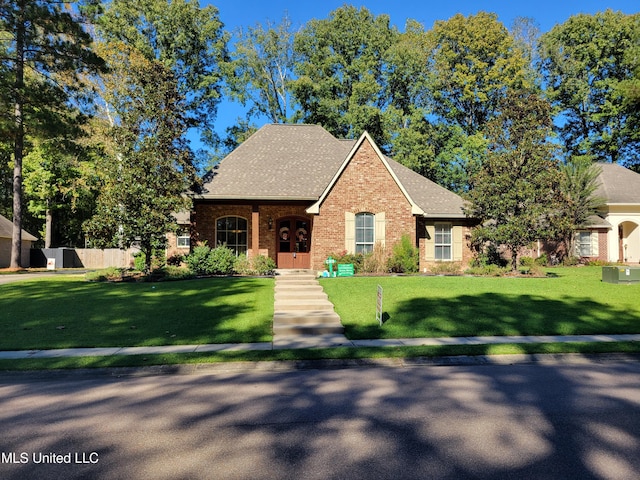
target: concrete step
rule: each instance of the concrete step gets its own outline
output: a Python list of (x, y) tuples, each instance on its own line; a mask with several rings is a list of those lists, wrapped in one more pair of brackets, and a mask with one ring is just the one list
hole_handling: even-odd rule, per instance
[(320, 323), (332, 325), (341, 325), (341, 321), (339, 315), (333, 311), (311, 311), (299, 310), (301, 311), (274, 312), (273, 325), (317, 324)]
[(302, 285), (290, 283), (280, 284), (276, 284), (274, 289), (276, 293), (281, 292), (305, 292), (303, 293), (312, 292), (324, 292), (322, 286), (316, 283), (314, 284), (310, 284)]
[(274, 304), (274, 312), (284, 311), (307, 310), (314, 310), (323, 311), (328, 310), (333, 311), (334, 307), (332, 303), (327, 300), (303, 299), (291, 299), (287, 300), (276, 300)]
[(340, 334), (344, 333), (344, 327), (341, 325), (313, 324), (301, 324), (297, 325), (274, 325), (273, 330), (274, 336), (287, 335), (313, 335), (336, 334)]
[(308, 276), (298, 277), (287, 276), (283, 277), (276, 277), (275, 282), (276, 285), (281, 285), (292, 284), (303, 285), (318, 284), (318, 282), (314, 276)]
[(275, 301), (286, 300), (323, 300), (328, 301), (328, 295), (322, 291), (313, 290), (311, 291), (292, 291), (275, 291)]

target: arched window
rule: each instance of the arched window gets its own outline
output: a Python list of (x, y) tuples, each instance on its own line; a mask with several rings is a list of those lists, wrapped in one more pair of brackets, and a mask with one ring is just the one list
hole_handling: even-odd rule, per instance
[(245, 218), (234, 216), (226, 216), (218, 219), (216, 223), (216, 245), (224, 245), (233, 250), (238, 255), (246, 253), (247, 249), (247, 241), (248, 237), (247, 230), (247, 221)]
[(370, 213), (360, 213), (355, 216), (355, 248), (356, 253), (370, 253), (373, 249), (375, 238), (375, 216)]

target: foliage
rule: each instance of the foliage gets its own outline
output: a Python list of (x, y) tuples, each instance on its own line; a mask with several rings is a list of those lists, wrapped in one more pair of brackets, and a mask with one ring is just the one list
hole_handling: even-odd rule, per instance
[(195, 247), (191, 253), (185, 257), (185, 261), (191, 271), (198, 275), (229, 275), (233, 273), (236, 260), (236, 256), (233, 250), (225, 246), (219, 246), (212, 249), (204, 243)]
[(401, 237), (401, 241), (393, 245), (392, 254), (388, 261), (388, 267), (391, 272), (398, 273), (416, 273), (419, 268), (419, 252), (411, 240), (410, 235), (405, 234)]
[(86, 280), (96, 282), (114, 281), (118, 281), (122, 280), (124, 274), (124, 270), (120, 268), (114, 267), (108, 267), (108, 268), (87, 272), (85, 275)]
[(481, 220), (481, 225), (473, 231), (472, 242), (483, 247), (487, 242), (496, 246), (505, 245), (511, 253), (512, 271), (517, 269), (518, 250), (536, 240), (547, 238), (549, 230), (549, 219), (555, 209), (553, 183), (557, 175), (557, 167), (554, 156), (555, 148), (548, 142), (551, 131), (550, 108), (548, 103), (534, 94), (523, 92), (513, 92), (502, 102), (500, 114), (488, 124), (486, 131), (490, 144), (487, 160), (472, 178), (472, 188), (466, 197), (469, 202), (466, 211), (469, 216)]
[(388, 101), (386, 90), (383, 85), (385, 53), (396, 40), (398, 33), (390, 24), (389, 15), (374, 16), (368, 9), (345, 5), (330, 13), (329, 19), (312, 19), (295, 35), (294, 46), (297, 60), (295, 70), (297, 78), (291, 82), (292, 92), (300, 107), (295, 118), (311, 124), (320, 124), (331, 133), (339, 138), (355, 138), (365, 130), (370, 133), (378, 145), (383, 147), (389, 143), (389, 139), (382, 108)]
[[(365, 259), (365, 255), (361, 253), (348, 253), (346, 250), (338, 253), (332, 253), (330, 256), (336, 261), (336, 265), (339, 264), (354, 264), (354, 274), (361, 273), (363, 270), (363, 266)], [(336, 267), (334, 266), (334, 272)]]
[(507, 90), (527, 88), (526, 61), (522, 51), (516, 46), (513, 38), (494, 13), (479, 12), (475, 15), (465, 16), (458, 14), (445, 21), (437, 21), (428, 33), (429, 41), (433, 48), (428, 67), (432, 71), (431, 96), (433, 112), (445, 123), (459, 125), (466, 135), (473, 135), (482, 130), (487, 122), (495, 116)]
[(592, 162), (590, 158), (579, 157), (571, 159), (559, 167), (559, 174), (557, 184), (558, 197), (559, 202), (553, 223), (555, 236), (562, 242), (566, 255), (573, 256), (575, 251), (575, 239), (576, 231), (587, 226), (591, 217), (597, 213), (599, 207), (603, 205), (604, 200), (595, 195), (598, 185), (598, 176), (601, 171), (600, 167)]
[(241, 275), (260, 275), (267, 276), (274, 275), (277, 266), (274, 260), (267, 256), (260, 255), (249, 258), (244, 254), (237, 256), (234, 265), (234, 271)]
[(167, 232), (177, 229), (173, 213), (189, 208), (190, 200), (183, 195), (194, 182), (195, 174), (191, 153), (185, 138), (189, 123), (186, 117), (184, 100), (177, 90), (178, 86), (173, 74), (158, 61), (150, 60), (124, 45), (119, 45), (119, 50), (105, 52), (113, 72), (103, 77), (108, 94), (107, 98), (118, 118), (111, 128), (111, 150), (98, 160), (101, 172), (100, 192), (94, 217), (84, 225), (93, 244), (100, 247), (116, 245), (127, 247), (139, 241), (141, 251), (145, 254), (145, 273), (151, 269), (152, 250), (164, 247)]
[(438, 275), (459, 275), (462, 271), (462, 266), (460, 262), (436, 262), (430, 266), (431, 273)]
[(378, 241), (374, 243), (373, 250), (365, 255), (363, 260), (362, 269), (362, 273), (373, 273), (377, 274), (384, 273), (388, 273), (389, 271), (387, 264), (389, 256), (385, 245)]
[(285, 16), (279, 24), (275, 25), (268, 21), (264, 27), (259, 24), (236, 32), (237, 40), (229, 61), (222, 66), (231, 97), (250, 107), (247, 112), (247, 118), (264, 116), (274, 123), (285, 123), (289, 118), (290, 93), (287, 86), (291, 82), (294, 65), (292, 22)]
[(625, 15), (621, 12), (607, 11), (592, 15), (580, 14), (570, 17), (565, 23), (555, 26), (541, 38), (542, 54), (542, 70), (547, 88), (546, 92), (562, 119), (557, 128), (570, 156), (593, 155), (597, 160), (626, 163), (634, 163), (640, 139), (636, 129), (640, 116), (640, 110), (628, 95), (639, 85), (638, 56), (640, 52), (640, 14)]
[(252, 258), (253, 270), (259, 275), (273, 275), (277, 266), (274, 260), (267, 256), (259, 255)]
[[(199, 129), (203, 141), (210, 144), (215, 137), (213, 124), (221, 94), (222, 73), (220, 65), (226, 57), (227, 36), (224, 32), (217, 8), (211, 5), (201, 8), (200, 2), (192, 0), (171, 1), (161, 0), (149, 0), (142, 2), (132, 2), (128, 0), (112, 0), (95, 11), (93, 16), (100, 41), (116, 52), (124, 48), (136, 52), (149, 62), (158, 62), (174, 81), (176, 93), (184, 99), (182, 109), (189, 126)], [(156, 81), (164, 80), (165, 76), (159, 76)]]
[(16, 268), (20, 266), (23, 217), (23, 160), (26, 151), (25, 136), (28, 130), (34, 136), (47, 137), (51, 132), (70, 122), (67, 106), (70, 96), (82, 86), (78, 76), (81, 72), (98, 70), (102, 65), (102, 61), (90, 48), (91, 38), (83, 28), (82, 19), (76, 11), (66, 9), (63, 3), (55, 0), (18, 0), (14, 2), (0, 2), (0, 33), (3, 38), (2, 54), (0, 64), (0, 86), (1, 130), (13, 139), (13, 206), (12, 211), (15, 228), (12, 240), (11, 257), (11, 267)]

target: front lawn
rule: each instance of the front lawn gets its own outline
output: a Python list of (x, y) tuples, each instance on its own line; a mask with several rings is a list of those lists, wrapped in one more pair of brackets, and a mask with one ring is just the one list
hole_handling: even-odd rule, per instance
[(144, 283), (88, 283), (83, 277), (69, 276), (57, 276), (0, 285), (0, 350), (44, 349), (82, 347), (121, 346), (145, 346), (191, 344), (256, 342), (271, 341), (271, 325), (273, 314), (273, 278), (214, 278), (174, 282)]
[[(358, 277), (323, 279), (321, 283), (341, 318), (349, 338), (356, 339), (463, 336), (502, 335), (544, 335), (640, 333), (640, 285), (609, 284), (601, 282), (601, 268), (597, 267), (549, 268), (547, 278), (417, 276), (413, 277)], [(383, 287), (383, 308), (385, 322), (381, 328), (376, 321), (376, 300), (377, 284)]]

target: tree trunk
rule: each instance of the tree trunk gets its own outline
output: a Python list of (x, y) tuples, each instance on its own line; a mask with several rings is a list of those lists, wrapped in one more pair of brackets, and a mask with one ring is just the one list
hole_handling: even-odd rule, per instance
[(23, 97), (24, 89), (24, 61), (25, 33), (24, 18), (20, 18), (24, 13), (24, 3), (21, 1), (20, 15), (16, 22), (16, 39), (15, 70), (16, 76), (14, 86), (15, 90), (14, 113), (14, 161), (13, 184), (13, 226), (11, 250), (10, 268), (16, 269), (21, 267), (22, 239), (22, 165), (24, 141)]
[[(52, 240), (53, 213), (51, 209), (48, 204), (45, 214), (45, 248), (51, 248)], [(47, 205), (49, 202), (47, 200)]]

